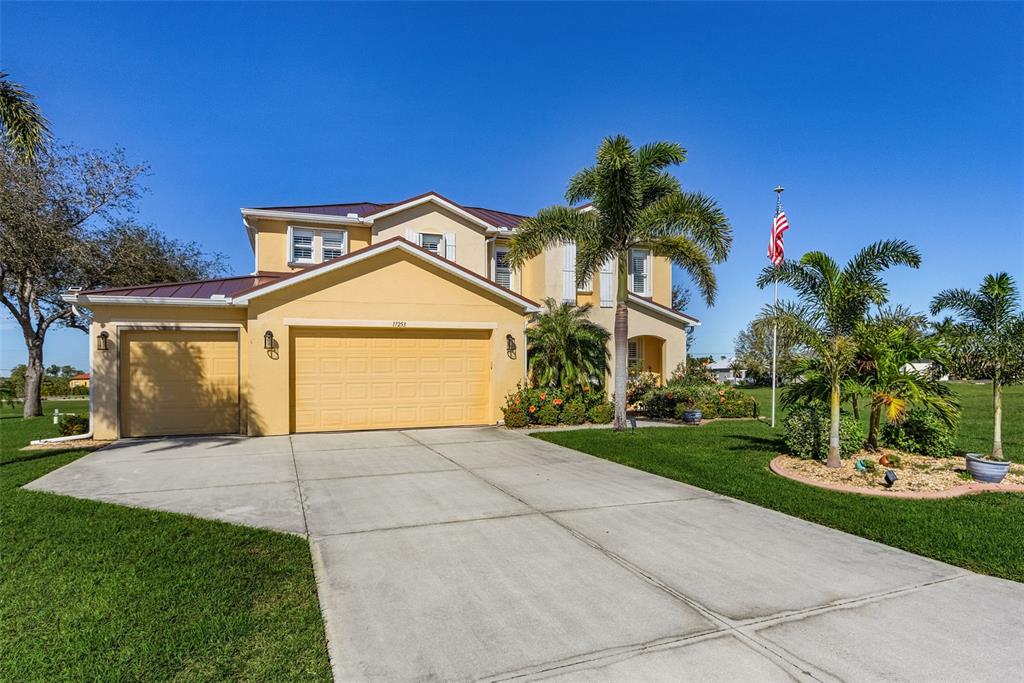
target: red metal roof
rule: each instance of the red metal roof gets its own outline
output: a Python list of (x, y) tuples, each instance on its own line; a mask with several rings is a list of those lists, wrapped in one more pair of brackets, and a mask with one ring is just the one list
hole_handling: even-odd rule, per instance
[(286, 273), (260, 272), (256, 274), (206, 280), (169, 283), (159, 283), (129, 287), (89, 290), (78, 292), (82, 295), (97, 296), (129, 296), (195, 299), (207, 299), (214, 295), (231, 296), (241, 291), (274, 281), (288, 274)]
[(385, 210), (411, 202), (429, 195), (436, 196), (455, 205), (485, 222), (496, 227), (513, 228), (519, 224), (526, 216), (497, 210), (463, 205), (435, 192), (429, 192), (397, 202), (380, 203), (374, 202), (357, 202), (311, 205), (258, 207), (263, 210), (269, 210), (316, 214), (321, 215), (344, 216), (355, 214), (361, 218), (369, 217)]
[(81, 373), (73, 376), (68, 379), (73, 380), (90, 380), (90, 373)]

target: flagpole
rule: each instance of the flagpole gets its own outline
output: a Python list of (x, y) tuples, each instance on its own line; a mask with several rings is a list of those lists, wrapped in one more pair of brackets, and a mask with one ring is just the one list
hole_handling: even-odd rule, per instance
[[(777, 312), (778, 290), (778, 282), (777, 277), (774, 279), (773, 308), (772, 360), (771, 369), (771, 426), (773, 429), (776, 425), (776, 395), (777, 379), (776, 375), (777, 365)], [(784, 189), (781, 185), (774, 189), (777, 195), (777, 203), (775, 216), (777, 217), (781, 210), (781, 195)], [(773, 263), (773, 268), (778, 267)]]

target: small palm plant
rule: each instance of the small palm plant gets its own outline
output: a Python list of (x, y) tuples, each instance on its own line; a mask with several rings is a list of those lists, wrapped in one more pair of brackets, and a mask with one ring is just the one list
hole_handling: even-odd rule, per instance
[(862, 249), (842, 268), (824, 252), (809, 252), (798, 261), (785, 261), (776, 266), (765, 267), (756, 283), (762, 289), (777, 281), (792, 288), (797, 296), (798, 302), (781, 302), (767, 312), (797, 330), (798, 337), (808, 346), (828, 380), (831, 418), (827, 466), (841, 467), (839, 433), (843, 382), (849, 378), (858, 347), (854, 334), (857, 326), (865, 320), (871, 305), (882, 306), (888, 299), (888, 288), (881, 276), (882, 272), (895, 265), (920, 266), (920, 255), (917, 249), (904, 240), (878, 241)]
[(1003, 459), (1001, 432), (1003, 385), (1024, 381), (1024, 314), (1021, 310), (1020, 294), (1013, 276), (1005, 273), (985, 275), (978, 292), (962, 289), (947, 289), (936, 295), (930, 304), (933, 316), (946, 308), (955, 311), (962, 317), (962, 329), (972, 340), (977, 349), (980, 375), (992, 378), (994, 424), (992, 458), (999, 460)]
[(856, 333), (859, 348), (855, 362), (858, 382), (870, 396), (870, 414), (867, 447), (873, 450), (878, 449), (878, 436), (884, 411), (886, 422), (897, 423), (904, 421), (910, 407), (916, 405), (930, 409), (950, 427), (955, 426), (959, 416), (959, 407), (950, 388), (926, 374), (912, 369), (911, 363), (921, 360), (942, 361), (942, 350), (937, 338), (922, 336), (913, 327), (901, 326), (888, 328), (874, 320), (860, 325)]
[(534, 383), (539, 387), (588, 389), (596, 389), (602, 386), (607, 369), (609, 352), (607, 346), (610, 333), (589, 318), (590, 305), (579, 306), (569, 303), (559, 303), (549, 297), (545, 302), (545, 310), (535, 315), (526, 333), (528, 366)]
[[(683, 191), (678, 180), (665, 170), (686, 160), (686, 152), (679, 144), (659, 141), (636, 148), (622, 135), (606, 138), (597, 150), (595, 164), (578, 172), (570, 181), (564, 197), (570, 206), (552, 206), (521, 222), (510, 244), (508, 259), (517, 268), (549, 248), (570, 242), (576, 243), (576, 280), (581, 285), (589, 280), (602, 264), (611, 261), (617, 264), (616, 306), (614, 316), (614, 377), (615, 429), (622, 430), (626, 425), (628, 318), (628, 262), (630, 251), (636, 247), (650, 248), (655, 256), (666, 257), (691, 276), (707, 304), (712, 305), (718, 288), (712, 265), (725, 261), (733, 240), (728, 220), (713, 198), (695, 192)], [(582, 211), (577, 205), (591, 200), (592, 210)]]

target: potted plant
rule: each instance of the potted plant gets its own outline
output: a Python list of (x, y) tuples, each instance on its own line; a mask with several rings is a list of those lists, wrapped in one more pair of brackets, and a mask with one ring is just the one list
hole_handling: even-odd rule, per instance
[(1011, 463), (1007, 460), (996, 459), (992, 456), (987, 457), (981, 454), (973, 453), (966, 453), (965, 456), (967, 470), (975, 480), (990, 483), (1001, 483), (1008, 472)]

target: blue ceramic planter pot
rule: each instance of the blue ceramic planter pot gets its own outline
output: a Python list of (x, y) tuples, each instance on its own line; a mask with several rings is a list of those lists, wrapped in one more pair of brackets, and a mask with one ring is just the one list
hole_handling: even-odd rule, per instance
[(684, 411), (682, 417), (684, 423), (693, 424), (699, 424), (702, 419), (702, 411), (696, 410), (690, 411)]
[(997, 461), (987, 460), (983, 458), (978, 454), (967, 453), (965, 456), (967, 470), (975, 480), (988, 483), (1000, 483), (1006, 475), (1009, 469), (1011, 463), (1008, 461)]

